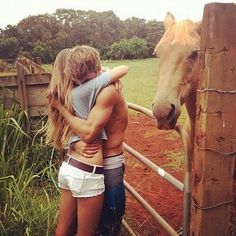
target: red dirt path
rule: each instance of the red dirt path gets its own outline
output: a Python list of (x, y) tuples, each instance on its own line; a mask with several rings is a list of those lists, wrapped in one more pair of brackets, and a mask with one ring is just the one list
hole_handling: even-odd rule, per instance
[[(178, 190), (147, 167), (126, 152), (126, 171), (125, 178), (127, 182), (135, 188), (135, 189), (176, 231), (182, 227), (183, 207), (183, 196), (182, 192)], [(164, 168), (168, 172), (182, 182), (183, 178), (183, 167), (181, 167), (177, 170), (162, 166), (170, 162), (170, 152), (174, 153), (178, 153), (182, 151), (182, 144), (175, 131), (162, 131), (157, 129), (154, 121), (142, 114), (130, 115), (129, 120), (129, 124), (124, 141), (130, 146), (148, 158), (159, 166)], [(144, 236), (164, 236), (168, 235), (139, 204), (129, 193), (127, 193), (126, 220), (130, 226), (134, 229), (137, 234)], [(236, 182), (235, 180), (234, 197), (234, 205), (236, 202)], [(235, 211), (233, 214), (234, 222), (236, 222), (235, 217)]]

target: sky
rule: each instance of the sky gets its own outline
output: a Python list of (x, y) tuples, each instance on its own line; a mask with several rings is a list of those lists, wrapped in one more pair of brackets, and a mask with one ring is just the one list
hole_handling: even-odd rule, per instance
[(132, 16), (149, 20), (154, 20), (163, 21), (167, 11), (171, 12), (175, 16), (176, 20), (186, 19), (187, 18), (196, 21), (202, 20), (204, 5), (211, 2), (236, 3), (236, 0), (229, 1), (225, 0), (218, 1), (216, 0), (208, 1), (210, 0), (0, 0), (0, 28), (4, 29), (8, 24), (15, 25), (21, 20), (30, 15), (35, 15), (47, 13), (52, 14), (57, 10), (55, 9), (64, 8), (78, 10), (94, 10), (98, 12), (112, 10), (120, 19), (124, 20)]

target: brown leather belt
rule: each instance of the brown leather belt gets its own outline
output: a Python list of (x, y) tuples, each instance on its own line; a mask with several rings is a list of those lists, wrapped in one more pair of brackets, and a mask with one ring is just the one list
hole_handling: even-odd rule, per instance
[(81, 170), (91, 173), (102, 174), (103, 172), (103, 167), (102, 167), (91, 165), (81, 162), (80, 161), (73, 158), (68, 155), (65, 156), (67, 156), (65, 160), (64, 161), (70, 165), (75, 167)]

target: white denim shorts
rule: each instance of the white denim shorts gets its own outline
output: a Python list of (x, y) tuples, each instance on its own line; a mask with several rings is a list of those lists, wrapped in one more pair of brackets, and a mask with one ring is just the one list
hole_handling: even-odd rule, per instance
[(68, 164), (69, 163), (63, 162), (59, 170), (58, 181), (58, 186), (63, 189), (68, 190), (72, 192), (73, 197), (91, 197), (99, 195), (103, 193), (105, 189), (104, 180), (104, 175), (102, 174), (98, 174), (86, 172)]

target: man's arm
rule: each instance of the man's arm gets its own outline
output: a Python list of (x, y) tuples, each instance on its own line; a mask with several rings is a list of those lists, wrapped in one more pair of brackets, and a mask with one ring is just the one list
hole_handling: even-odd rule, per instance
[(78, 134), (84, 141), (89, 143), (95, 140), (99, 133), (109, 120), (110, 117), (114, 106), (119, 96), (120, 96), (118, 91), (117, 91), (113, 85), (112, 85), (105, 88), (101, 91), (97, 97), (95, 106), (94, 106), (90, 112), (87, 120), (82, 119), (72, 114), (65, 108), (59, 103), (56, 102), (55, 106), (60, 112), (63, 116), (65, 120), (76, 134)]

